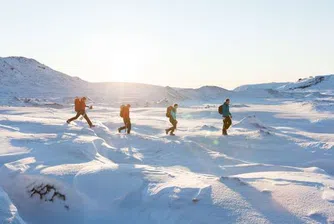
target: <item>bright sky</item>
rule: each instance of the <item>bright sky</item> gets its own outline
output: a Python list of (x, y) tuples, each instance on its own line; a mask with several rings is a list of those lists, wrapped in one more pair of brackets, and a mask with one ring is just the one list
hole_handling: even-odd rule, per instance
[(61, 72), (93, 82), (106, 81), (120, 81), (135, 82), (182, 87), (198, 87), (204, 85), (216, 85), (231, 89), (241, 84), (278, 81), (293, 81), (299, 78), (314, 75), (334, 73), (334, 0), (177, 0), (16, 0), (0, 0), (0, 56), (23, 56), (33, 58)]

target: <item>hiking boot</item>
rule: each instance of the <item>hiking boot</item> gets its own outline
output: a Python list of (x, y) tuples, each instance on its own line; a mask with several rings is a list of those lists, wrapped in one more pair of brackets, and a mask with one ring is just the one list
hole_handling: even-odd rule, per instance
[(90, 128), (94, 128), (95, 126), (96, 125), (91, 125)]
[(118, 133), (121, 133), (121, 128), (118, 128)]
[(66, 123), (70, 124), (70, 121), (68, 120), (67, 119)]
[(227, 132), (224, 128), (222, 132), (223, 135), (227, 135)]
[(174, 133), (170, 133), (170, 136), (175, 136), (175, 134)]
[(168, 129), (165, 129), (166, 135), (168, 135), (169, 131)]

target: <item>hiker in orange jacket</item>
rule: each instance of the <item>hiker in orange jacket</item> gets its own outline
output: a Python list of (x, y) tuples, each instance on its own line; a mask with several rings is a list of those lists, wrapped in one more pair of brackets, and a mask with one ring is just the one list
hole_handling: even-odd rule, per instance
[[(77, 119), (82, 115), (85, 119), (89, 125), (90, 128), (95, 127), (95, 125), (93, 125), (91, 121), (88, 117), (86, 113), (86, 107), (89, 107), (86, 104), (87, 97), (82, 97), (81, 99), (77, 98), (75, 100), (75, 111), (77, 112), (76, 116), (71, 118), (67, 120), (67, 123), (70, 124), (70, 122)], [(89, 106), (90, 109), (92, 109), (92, 106)]]
[(118, 129), (119, 134), (121, 131), (125, 129), (127, 130), (127, 134), (130, 134), (131, 130), (131, 124), (130, 113), (130, 109), (131, 105), (129, 104), (125, 105), (122, 105), (120, 111), (120, 116), (123, 118), (124, 126), (123, 126), (119, 128)]

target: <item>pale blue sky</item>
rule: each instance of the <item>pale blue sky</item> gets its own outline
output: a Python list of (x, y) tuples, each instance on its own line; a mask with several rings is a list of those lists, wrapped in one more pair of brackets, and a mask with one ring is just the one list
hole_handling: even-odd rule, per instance
[(277, 81), (293, 81), (301, 77), (322, 74), (334, 73), (334, 0), (328, 0), (173, 0), (66, 0), (0, 0), (0, 56), (23, 56), (33, 58), (55, 69), (73, 76), (78, 76), (89, 81), (126, 81), (185, 87), (196, 87), (204, 85), (218, 85), (230, 89), (242, 84)]

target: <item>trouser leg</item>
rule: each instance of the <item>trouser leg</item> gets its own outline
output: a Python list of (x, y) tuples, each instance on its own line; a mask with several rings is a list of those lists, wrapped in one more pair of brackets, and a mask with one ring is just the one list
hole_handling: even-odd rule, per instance
[(232, 123), (231, 119), (232, 118), (228, 117), (227, 118), (226, 130), (229, 129)]
[(232, 122), (230, 117), (224, 117), (223, 124), (224, 122), (223, 129), (223, 135), (226, 135), (227, 134), (227, 130), (231, 125)]
[(126, 120), (126, 124), (127, 132), (129, 135), (131, 131), (131, 122), (130, 118)]
[(127, 133), (130, 133), (131, 129), (131, 123), (130, 119), (124, 118), (123, 117), (124, 126), (120, 127), (119, 130), (120, 131), (125, 130), (123, 129), (127, 129)]
[(173, 128), (173, 127), (166, 129), (166, 133), (168, 134)]
[(83, 116), (91, 128), (92, 124), (92, 123), (90, 119), (89, 118), (86, 113), (83, 115)]
[(173, 134), (177, 127), (177, 121), (174, 119), (170, 119), (171, 124), (173, 125), (170, 129), (171, 134)]
[(77, 112), (76, 116), (69, 119), (68, 122), (69, 123), (74, 120), (78, 119), (81, 114), (80, 112)]

